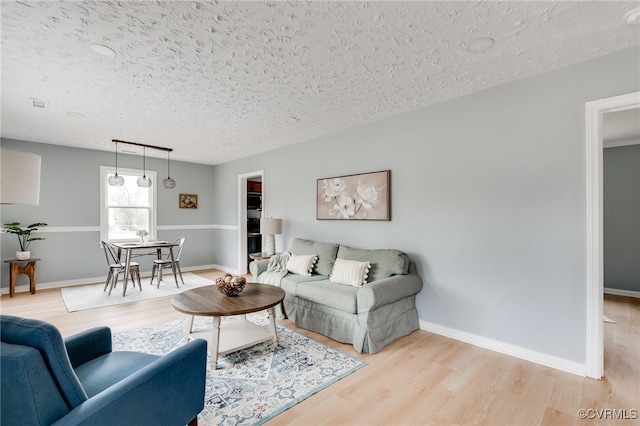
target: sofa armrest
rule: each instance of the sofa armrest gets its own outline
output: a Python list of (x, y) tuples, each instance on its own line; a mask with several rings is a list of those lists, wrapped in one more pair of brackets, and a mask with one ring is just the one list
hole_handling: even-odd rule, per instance
[(53, 424), (56, 426), (69, 425), (81, 425), (90, 426), (160, 424), (183, 425), (189, 423), (204, 407), (205, 382), (206, 378), (206, 340), (196, 339), (164, 356), (76, 407), (65, 416)]
[(366, 312), (399, 300), (406, 297), (416, 294), (421, 290), (423, 285), (422, 278), (414, 271), (404, 275), (397, 275), (372, 282), (361, 287), (357, 294), (357, 304), (359, 313)]
[(259, 260), (255, 260), (250, 263), (249, 266), (250, 271), (253, 277), (253, 278), (257, 280), (257, 278), (261, 273), (265, 272), (268, 268), (269, 263), (269, 259), (263, 259)]
[(111, 330), (107, 327), (95, 327), (68, 337), (64, 339), (64, 343), (73, 368), (74, 368), (98, 357), (106, 354), (112, 352), (112, 339)]

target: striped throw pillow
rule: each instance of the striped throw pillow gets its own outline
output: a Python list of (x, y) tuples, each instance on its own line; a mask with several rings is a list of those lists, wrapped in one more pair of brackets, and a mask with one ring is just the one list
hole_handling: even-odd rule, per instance
[(311, 276), (313, 269), (318, 257), (317, 255), (291, 255), (285, 266), (288, 271), (295, 274), (306, 276)]
[(337, 258), (335, 262), (329, 279), (333, 282), (343, 284), (359, 287), (367, 283), (368, 274), (371, 267), (371, 265), (369, 261), (363, 262)]

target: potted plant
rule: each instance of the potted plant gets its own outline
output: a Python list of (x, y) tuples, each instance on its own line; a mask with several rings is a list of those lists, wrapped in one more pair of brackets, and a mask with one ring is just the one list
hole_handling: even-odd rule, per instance
[(3, 225), (4, 229), (4, 232), (9, 233), (16, 234), (18, 239), (21, 251), (16, 251), (16, 258), (19, 260), (23, 260), (30, 259), (30, 251), (26, 251), (32, 241), (43, 240), (46, 238), (38, 237), (32, 237), (31, 233), (41, 227), (47, 226), (47, 223), (35, 223), (30, 225), (25, 228), (21, 227), (19, 222), (11, 222)]

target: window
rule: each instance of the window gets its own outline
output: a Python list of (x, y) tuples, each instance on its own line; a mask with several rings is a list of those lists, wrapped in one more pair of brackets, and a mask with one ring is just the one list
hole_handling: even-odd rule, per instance
[(151, 239), (156, 239), (156, 196), (157, 172), (147, 170), (146, 175), (154, 182), (150, 188), (141, 188), (137, 186), (137, 178), (142, 176), (142, 170), (118, 168), (118, 175), (123, 177), (125, 181), (124, 186), (112, 186), (108, 184), (108, 178), (115, 174), (115, 168), (107, 166), (100, 166), (101, 202), (101, 239), (111, 241), (138, 240), (136, 232), (141, 229), (148, 231)]

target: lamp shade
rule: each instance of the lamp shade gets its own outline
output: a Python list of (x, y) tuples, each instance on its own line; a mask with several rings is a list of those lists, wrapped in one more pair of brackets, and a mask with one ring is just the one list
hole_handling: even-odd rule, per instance
[(39, 205), (41, 156), (35, 154), (6, 148), (0, 148), (0, 204), (16, 204)]
[(282, 219), (272, 218), (260, 218), (260, 233), (263, 234), (269, 235), (282, 234)]

